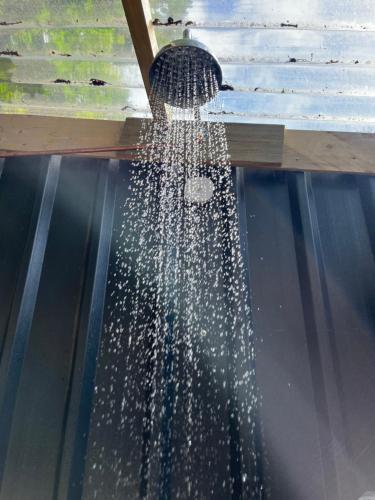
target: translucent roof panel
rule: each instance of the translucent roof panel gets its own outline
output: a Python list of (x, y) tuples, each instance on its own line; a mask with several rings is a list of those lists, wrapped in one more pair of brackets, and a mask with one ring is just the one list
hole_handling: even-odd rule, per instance
[(117, 119), (122, 120), (127, 116), (143, 116), (149, 114), (149, 106), (124, 14), (121, 0), (38, 0), (13, 2), (9, 0), (0, 0), (0, 112)]
[(0, 6), (1, 22), (10, 23), (10, 26), (22, 25), (23, 28), (30, 26), (69, 26), (73, 25), (86, 26), (103, 26), (124, 25), (124, 15), (121, 0), (21, 0), (16, 2), (11, 0), (0, 0)]
[(212, 26), (225, 25), (223, 26), (278, 27), (281, 23), (292, 24), (298, 24), (300, 28), (310, 27), (348, 29), (375, 29), (375, 6), (373, 0), (305, 0), (301, 1), (291, 0), (161, 0), (151, 0), (154, 16), (163, 17), (172, 17), (176, 20), (180, 19), (184, 22), (192, 22), (196, 25)]
[[(159, 47), (181, 36), (185, 25), (190, 25), (194, 36), (209, 46), (218, 57), (223, 69), (224, 81), (234, 87), (234, 91), (223, 92), (215, 106), (209, 108), (211, 118), (221, 115), (224, 120), (260, 123), (283, 123), (291, 128), (375, 132), (375, 2), (371, 0), (237, 0), (150, 0), (153, 18), (158, 20), (156, 30)], [(121, 0), (0, 0), (0, 111), (4, 112), (117, 119), (122, 120), (128, 116), (150, 116), (150, 110), (124, 14)], [(178, 23), (168, 25), (168, 17)]]
[[(371, 0), (270, 0), (212, 0), (160, 1), (154, 0), (153, 4), (153, 16), (159, 20), (157, 30), (160, 45), (171, 39), (179, 38), (185, 25), (191, 28), (194, 36), (211, 48), (221, 63), (225, 82), (233, 86), (234, 92), (223, 92), (215, 109), (209, 109), (212, 116), (222, 115), (225, 120), (264, 123), (283, 123), (291, 128), (375, 132), (375, 2)], [(165, 26), (169, 16), (181, 24)]]

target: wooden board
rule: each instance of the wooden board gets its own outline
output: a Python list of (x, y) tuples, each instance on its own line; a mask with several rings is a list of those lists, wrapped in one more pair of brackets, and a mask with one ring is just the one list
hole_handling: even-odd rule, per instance
[(151, 109), (154, 117), (156, 113), (164, 112), (167, 119), (167, 114), (165, 108), (157, 109), (150, 98), (151, 92), (151, 88), (149, 80), (149, 71), (152, 63), (158, 51), (158, 48), (155, 31), (152, 21), (151, 8), (148, 0), (122, 0), (125, 13), (134, 48), (137, 58), (146, 91), (148, 95)]
[[(229, 123), (225, 124), (230, 156), (232, 162), (239, 166), (245, 166), (256, 165), (260, 166), (264, 165), (277, 167), (281, 166), (283, 149), (284, 126), (274, 125), (234, 124)], [(142, 120), (135, 118), (128, 118), (123, 129), (123, 133), (129, 143), (136, 144), (138, 140)]]
[(283, 155), (282, 168), (288, 170), (301, 170), (323, 172), (338, 172), (361, 173), (375, 174), (375, 134), (347, 133), (285, 130), (284, 150)]
[[(10, 156), (12, 151), (31, 152), (72, 154), (73, 150), (80, 148), (97, 148), (90, 156), (132, 159), (135, 152), (117, 151), (100, 153), (97, 149), (136, 146), (142, 120), (130, 118), (124, 122), (104, 121), (13, 115), (0, 115), (0, 148), (3, 152), (3, 156)], [(237, 165), (266, 165), (270, 167), (277, 167), (281, 165), (284, 127), (268, 125), (226, 124), (227, 134), (231, 161)]]
[(266, 125), (227, 123), (226, 126), (227, 137), (231, 161), (238, 166), (249, 166), (253, 165), (273, 167), (280, 167), (282, 163), (284, 136), (284, 125)]
[(149, 95), (150, 92), (149, 75), (149, 69), (158, 50), (155, 32), (153, 27), (150, 6), (148, 0), (122, 0), (123, 5), (129, 29), (132, 39), (134, 48), (138, 61), (146, 90)]
[(10, 115), (0, 114), (0, 150), (9, 150), (25, 152), (60, 150), (100, 146), (107, 147), (127, 143), (124, 134), (125, 122), (83, 119), (59, 118), (51, 117), (20, 115)]
[[(244, 124), (226, 124), (232, 163), (236, 165), (251, 166), (289, 170), (375, 174), (375, 134), (338, 133), (285, 130), (282, 158), (277, 157), (280, 147), (280, 138), (281, 130), (276, 126)], [(136, 133), (136, 123), (129, 119), (125, 122), (32, 116), (0, 114), (0, 149), (3, 156), (9, 156), (13, 151), (27, 155), (31, 152), (46, 152), (57, 151), (62, 152), (76, 148), (113, 148), (134, 145), (138, 140)], [(132, 154), (119, 151), (111, 152), (91, 152), (89, 156), (117, 158), (131, 158)]]

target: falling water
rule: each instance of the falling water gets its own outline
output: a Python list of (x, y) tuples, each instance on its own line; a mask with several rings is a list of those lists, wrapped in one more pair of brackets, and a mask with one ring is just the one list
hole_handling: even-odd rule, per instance
[(250, 320), (249, 299), (241, 250), (234, 184), (224, 124), (209, 121), (208, 106), (201, 107), (197, 76), (203, 74), (204, 92), (214, 96), (218, 90), (215, 76), (197, 62), (189, 63), (187, 74), (184, 58), (180, 57), (168, 71), (162, 66), (153, 90), (155, 95), (164, 92), (164, 101), (179, 103), (179, 107), (169, 108), (170, 118), (167, 123), (163, 118), (163, 104), (154, 96), (152, 106), (160, 111), (160, 118), (143, 122), (139, 144), (144, 146), (132, 167), (121, 227), (116, 239), (116, 263), (108, 286), (110, 302), (98, 366), (87, 466), (85, 498), (114, 499), (232, 499), (263, 498), (258, 415), (259, 398), (255, 374), (255, 355)]

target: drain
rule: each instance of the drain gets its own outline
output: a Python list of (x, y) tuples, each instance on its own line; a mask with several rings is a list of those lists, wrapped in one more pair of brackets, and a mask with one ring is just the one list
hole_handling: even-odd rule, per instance
[(188, 178), (185, 185), (185, 199), (190, 202), (195, 203), (205, 203), (210, 200), (213, 195), (214, 191), (214, 184), (209, 178), (205, 177), (194, 177), (192, 178)]

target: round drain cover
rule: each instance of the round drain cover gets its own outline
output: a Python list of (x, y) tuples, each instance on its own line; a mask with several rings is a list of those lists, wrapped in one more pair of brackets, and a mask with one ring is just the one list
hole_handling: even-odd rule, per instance
[(195, 177), (187, 179), (185, 186), (185, 197), (189, 202), (196, 203), (204, 203), (208, 201), (213, 195), (214, 191), (214, 184), (209, 178), (205, 177)]

